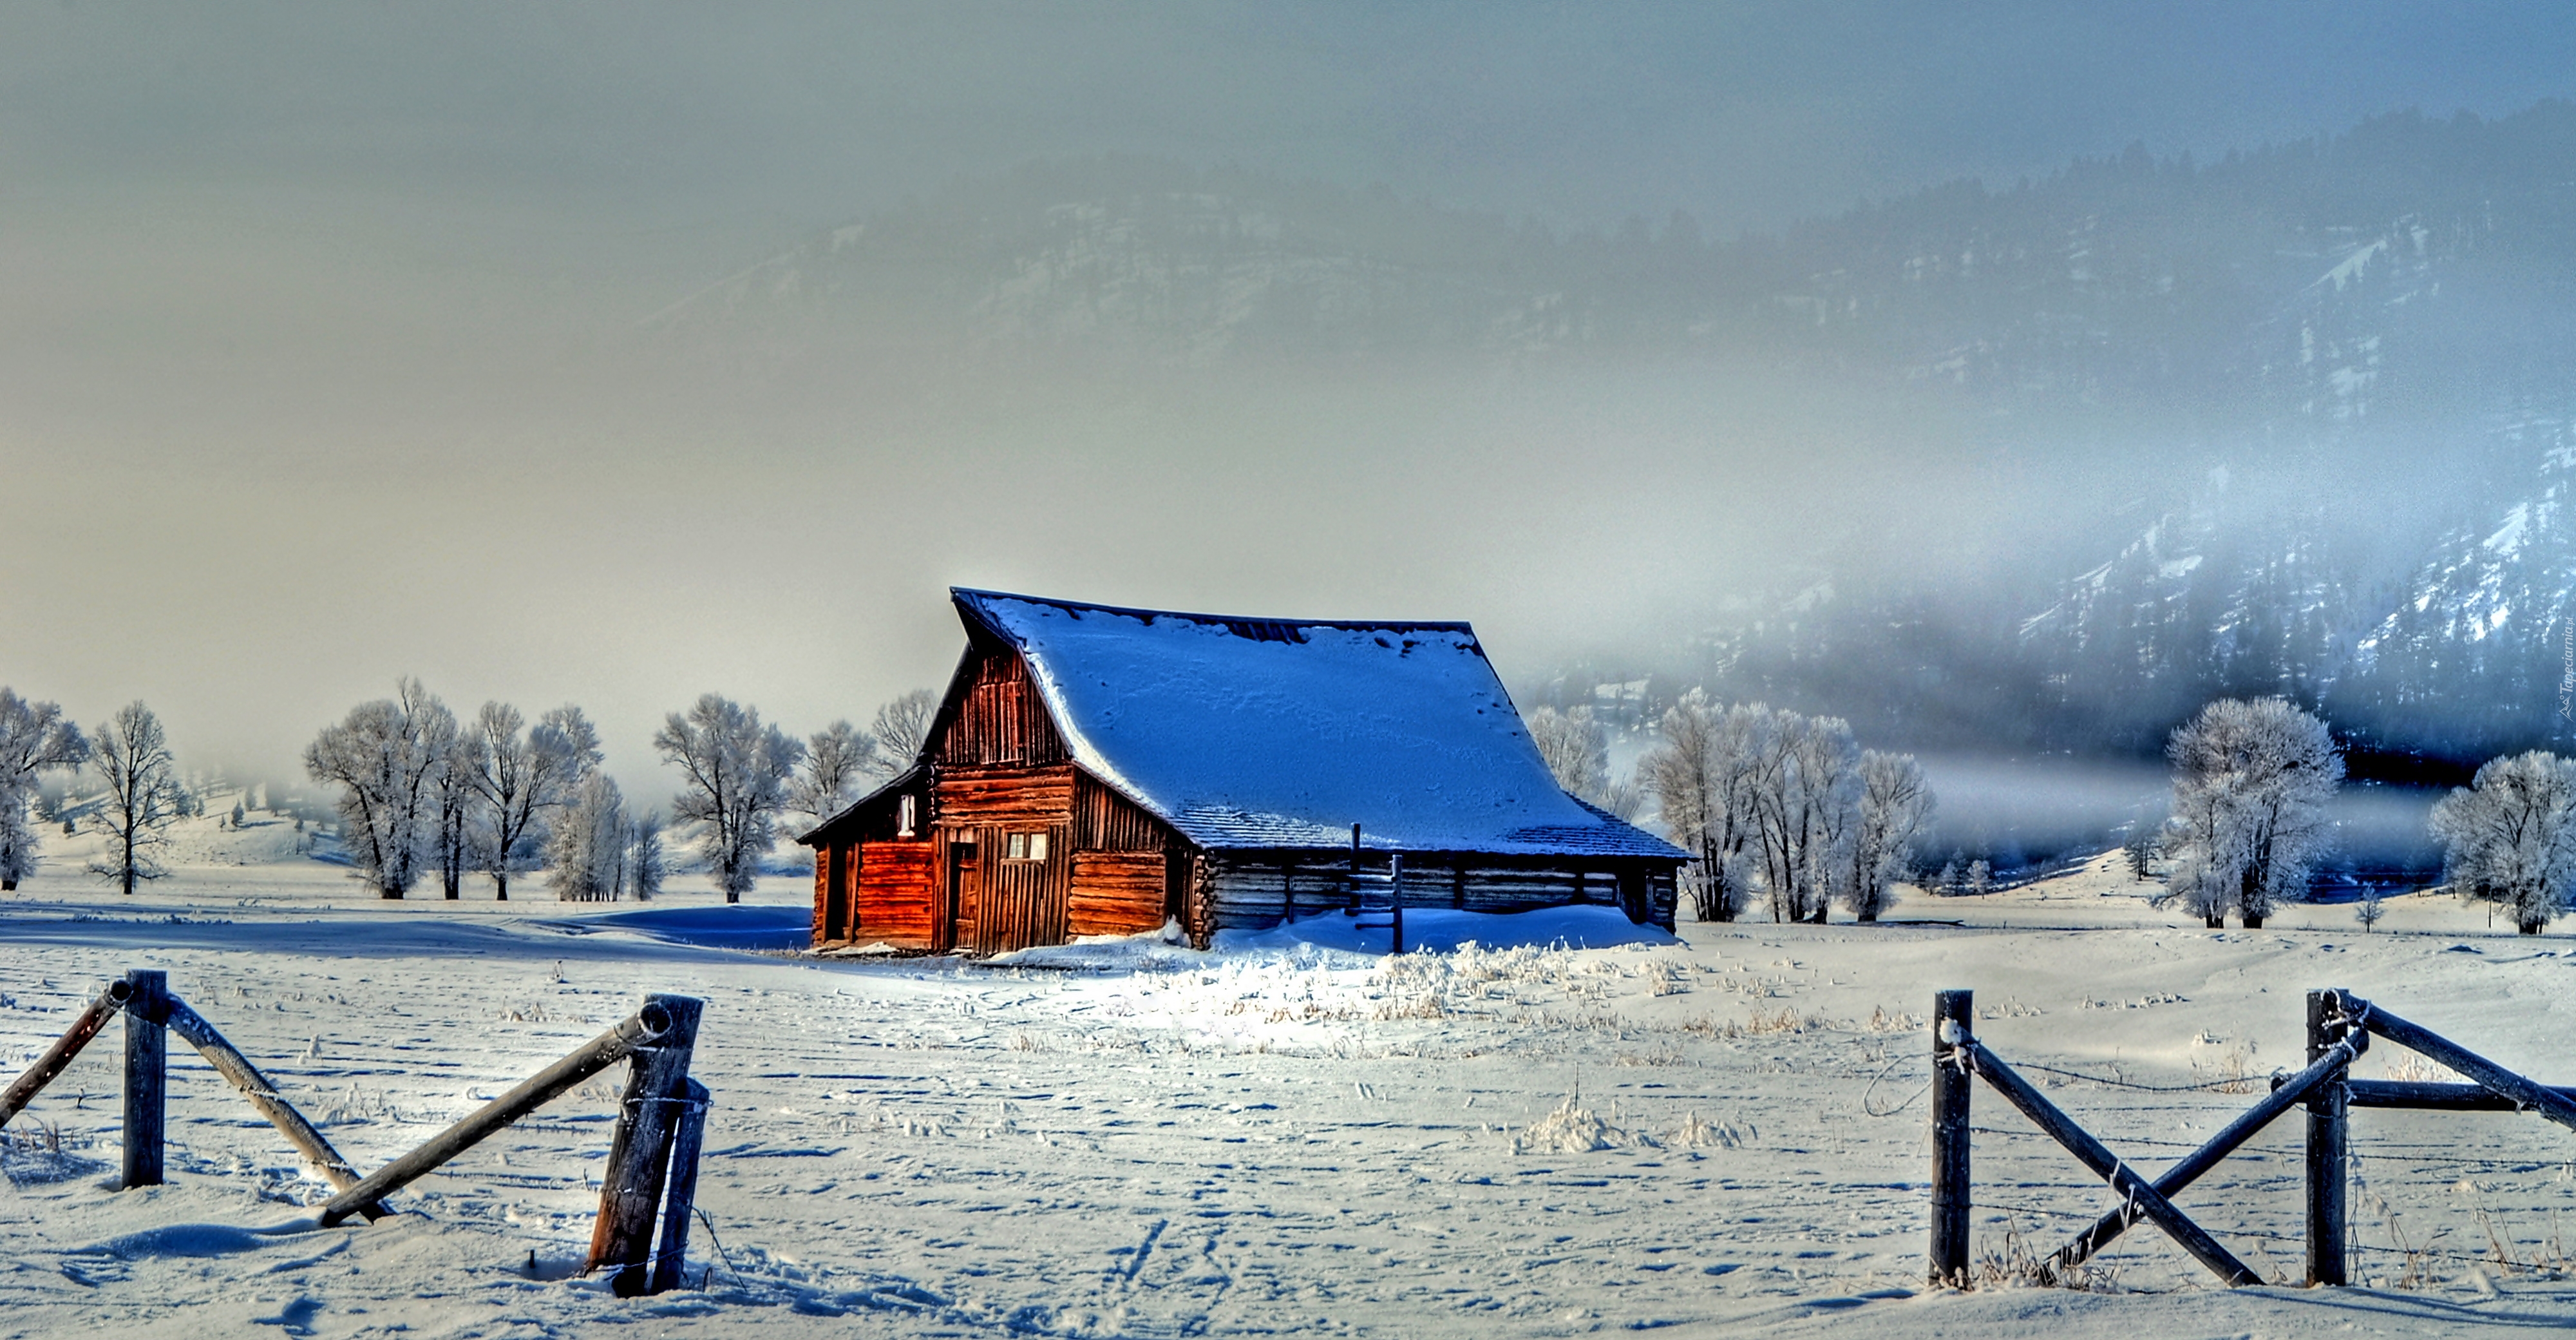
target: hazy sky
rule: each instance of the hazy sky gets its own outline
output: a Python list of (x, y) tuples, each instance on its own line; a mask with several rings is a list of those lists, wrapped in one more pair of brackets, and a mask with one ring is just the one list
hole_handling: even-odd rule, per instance
[[(1605, 400), (1441, 425), (1353, 408), (1333, 441), (1294, 415), (1210, 438), (1186, 405), (1102, 399), (1084, 421), (888, 427), (812, 413), (642, 412), (599, 386), (560, 388), (567, 353), (836, 220), (1032, 158), (1126, 151), (1311, 178), (1569, 227), (1689, 210), (1715, 233), (1763, 227), (1967, 174), (2000, 182), (2129, 144), (2207, 156), (2407, 107), (2500, 114), (2576, 90), (2576, 10), (2455, 4), (1494, 4), (136, 5), (46, 0), (0, 9), (0, 681), (95, 720), (129, 697), (153, 701), (192, 760), (281, 771), (317, 726), (413, 672), (456, 704), (583, 702), (602, 722), (620, 776), (651, 790), (647, 736), (660, 713), (711, 687), (750, 700), (801, 733), (945, 674), (958, 642), (940, 588), (952, 581), (1263, 612), (1472, 618), (1506, 670), (1632, 629), (1640, 590), (1685, 579), (1731, 531), (1642, 481), (1676, 450), (1754, 428), (1674, 424)], [(961, 535), (949, 509), (975, 489), (1028, 499), (1029, 524), (1001, 538)], [(1455, 524), (1424, 533), (1373, 482), (1446, 497)], [(1596, 459), (1569, 473), (1548, 455), (1586, 411)], [(1645, 545), (1638, 536), (1698, 522), (1703, 548)], [(1445, 445), (1471, 429), (1491, 452), (1470, 462)]]

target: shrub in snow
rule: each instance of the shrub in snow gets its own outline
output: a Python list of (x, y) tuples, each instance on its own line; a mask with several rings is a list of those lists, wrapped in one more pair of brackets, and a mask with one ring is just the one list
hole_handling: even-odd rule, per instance
[(683, 769), (684, 787), (674, 803), (674, 818), (699, 825), (700, 851), (729, 903), (737, 902), (758, 875), (759, 861), (774, 844), (776, 820), (787, 800), (787, 784), (805, 748), (776, 727), (763, 725), (756, 710), (707, 693), (686, 714), (670, 713), (654, 740), (665, 762)]
[(2536, 934), (2569, 906), (2571, 891), (2576, 891), (2576, 762), (2540, 750), (2490, 760), (2477, 771), (2469, 787), (2457, 789), (2434, 806), (2430, 820), (2432, 835), (2444, 844), (2447, 881), (2470, 896), (2498, 903), (2511, 913), (2521, 934)]
[(157, 849), (166, 843), (166, 828), (181, 815), (184, 792), (175, 779), (173, 758), (158, 718), (139, 700), (122, 708), (95, 733), (91, 762), (104, 787), (95, 817), (108, 839), (104, 854), (89, 865), (90, 872), (117, 883), (124, 894), (132, 894), (140, 882), (160, 877), (166, 870), (154, 859)]
[(2215, 701), (2173, 734), (2166, 749), (2175, 774), (2167, 847), (2174, 864), (2159, 904), (2177, 899), (2215, 928), (2231, 909), (2256, 928), (2280, 901), (2304, 897), (2311, 870), (2325, 852), (2332, 832), (2326, 808), (2343, 776), (2343, 762), (2323, 722), (2281, 698)]

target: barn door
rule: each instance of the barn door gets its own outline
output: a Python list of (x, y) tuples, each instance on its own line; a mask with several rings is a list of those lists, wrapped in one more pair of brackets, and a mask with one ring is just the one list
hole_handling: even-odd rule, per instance
[(969, 839), (949, 843), (947, 869), (940, 883), (940, 900), (932, 918), (933, 951), (939, 953), (953, 952), (959, 944), (961, 927), (966, 930), (965, 940), (971, 946), (974, 942), (970, 921), (980, 901), (981, 869), (977, 844)]
[(1070, 826), (1056, 825), (1041, 829), (981, 829), (985, 878), (974, 914), (971, 941), (978, 956), (1062, 942), (1066, 939), (1066, 910), (1070, 871)]

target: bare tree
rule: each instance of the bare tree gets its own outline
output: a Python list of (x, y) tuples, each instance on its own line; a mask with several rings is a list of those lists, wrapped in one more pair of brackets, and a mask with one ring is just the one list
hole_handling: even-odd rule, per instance
[(1844, 720), (1782, 712), (1764, 750), (1755, 759), (1753, 799), (1765, 881), (1776, 921), (1824, 921), (1847, 857), (1846, 844), (1857, 836), (1859, 751)]
[(1562, 713), (1544, 705), (1524, 718), (1530, 739), (1560, 787), (1571, 795), (1588, 798), (1601, 791), (1608, 779), (1607, 733), (1586, 705)]
[(2214, 701), (2170, 737), (2167, 752), (2174, 769), (2172, 815), (2168, 825), (2173, 866), (2162, 900), (2179, 899), (2215, 928), (2233, 908), (2249, 929), (2259, 927), (2280, 901), (2304, 897), (2311, 871), (2326, 849), (2332, 832), (2326, 809), (2344, 774), (2343, 762), (2323, 722), (2282, 698)]
[(627, 840), (626, 880), (629, 891), (637, 901), (646, 901), (660, 894), (668, 870), (663, 841), (663, 819), (659, 811), (648, 811), (629, 825)]
[(1857, 825), (1846, 863), (1844, 902), (1860, 922), (1874, 922), (1888, 904), (1890, 885), (1913, 877), (1913, 846), (1927, 835), (1936, 801), (1914, 756), (1862, 751), (1859, 764)]
[(1689, 877), (1698, 920), (1734, 921), (1752, 893), (1754, 859), (1748, 850), (1757, 826), (1751, 798), (1756, 763), (1774, 726), (1772, 713), (1760, 704), (1719, 709), (1696, 687), (1665, 713), (1661, 726), (1664, 744), (1641, 760), (1639, 774), (1656, 797), (1666, 834), (1694, 855)]
[(2141, 816), (2131, 822), (2129, 834), (2122, 848), (2123, 857), (2136, 882), (2145, 882), (2150, 876), (2152, 863), (2161, 853), (2161, 835), (2165, 825), (2163, 816)]
[(885, 776), (895, 775), (907, 769), (918, 759), (939, 706), (939, 696), (929, 689), (915, 689), (880, 706), (868, 732), (875, 742), (878, 750), (872, 766)]
[(819, 824), (840, 812), (857, 795), (861, 783), (867, 778), (886, 776), (889, 770), (879, 765), (876, 738), (841, 719), (808, 739), (804, 766), (791, 791), (791, 807)]
[(546, 850), (556, 897), (569, 901), (602, 901), (615, 899), (625, 888), (628, 853), (628, 824), (620, 790), (604, 771), (594, 770), (580, 784), (574, 802), (551, 824)]
[(40, 776), (50, 770), (75, 768), (88, 758), (89, 743), (75, 725), (63, 717), (58, 704), (25, 701), (11, 689), (0, 686), (0, 892), (14, 891), (21, 880), (32, 876), (40, 863), (38, 835), (29, 818), (29, 807), (41, 794)]
[(596, 731), (579, 709), (568, 705), (547, 712), (534, 727), (522, 733), (524, 718), (514, 706), (488, 701), (477, 716), (474, 787), (482, 806), (477, 855), (482, 869), (493, 879), (497, 900), (507, 901), (510, 873), (541, 851), (547, 817), (571, 803), (581, 781), (603, 760)]
[(2444, 844), (2447, 882), (2509, 910), (2521, 934), (2538, 934), (2554, 916), (2566, 911), (2576, 890), (2576, 762), (2541, 750), (2490, 760), (2477, 771), (2469, 787), (2457, 789), (2434, 806), (2430, 820), (2432, 835)]
[(436, 819), (432, 844), (444, 899), (460, 900), (464, 875), (472, 863), (475, 846), (475, 821), (479, 803), (475, 783), (480, 770), (481, 740), (470, 732), (456, 731), (432, 779)]
[(670, 713), (654, 740), (665, 762), (682, 768), (686, 783), (674, 803), (674, 818), (700, 825), (700, 851), (729, 903), (738, 902), (757, 877), (759, 860), (775, 842), (775, 821), (786, 802), (787, 784), (804, 752), (803, 746), (774, 726), (764, 726), (756, 711), (711, 693), (703, 695), (686, 714)]
[(420, 860), (435, 827), (435, 783), (452, 750), (458, 729), (454, 714), (414, 678), (398, 680), (396, 698), (358, 705), (340, 724), (326, 727), (304, 752), (305, 770), (315, 781), (341, 788), (338, 804), (343, 843), (384, 899), (401, 899), (418, 877)]
[(161, 877), (167, 871), (154, 859), (157, 849), (166, 843), (166, 829), (179, 815), (180, 787), (174, 775), (174, 762), (161, 724), (145, 704), (138, 700), (119, 709), (95, 734), (91, 763), (105, 788), (96, 819), (109, 840), (105, 854), (89, 866), (90, 872), (116, 882), (125, 895), (135, 892), (138, 882)]

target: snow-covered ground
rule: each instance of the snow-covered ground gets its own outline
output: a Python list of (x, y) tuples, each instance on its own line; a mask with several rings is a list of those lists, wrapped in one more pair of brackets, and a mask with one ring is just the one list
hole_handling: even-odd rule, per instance
[[(1151, 943), (1084, 946), (1001, 967), (731, 950), (795, 925), (808, 888), (782, 877), (726, 909), (692, 876), (646, 909), (555, 904), (534, 880), (516, 902), (379, 901), (332, 865), (191, 863), (129, 900), (59, 863), (0, 904), (0, 1073), (21, 1068), (106, 978), (157, 966), (363, 1168), (391, 1158), (631, 1010), (646, 990), (687, 991), (709, 1001), (696, 1072), (715, 1093), (692, 1260), (709, 1268), (706, 1288), (630, 1302), (567, 1274), (587, 1242), (614, 1088), (596, 1080), (398, 1197), (403, 1214), (372, 1227), (277, 1232), (324, 1188), (185, 1045), (174, 1047), (169, 1186), (116, 1193), (116, 1029), (8, 1128), (0, 1206), (0, 1335), (1122, 1335), (1292, 1333), (1492, 1337), (1649, 1328), (1798, 1335), (2426, 1334), (2576, 1322), (2558, 1227), (2576, 1207), (2576, 1134), (2510, 1115), (2355, 1114), (2359, 1290), (2217, 1289), (2152, 1228), (2135, 1229), (2100, 1260), (2103, 1294), (2002, 1286), (1958, 1295), (1924, 1291), (1926, 1013), (1935, 988), (1975, 987), (1987, 1041), (2006, 1059), (2145, 1085), (2250, 1089), (2300, 1059), (2303, 989), (2343, 985), (2544, 1079), (2576, 1080), (2555, 1012), (2576, 986), (2576, 943), (2489, 932), (2483, 912), (2440, 899), (2396, 899), (2377, 934), (2362, 934), (2347, 905), (2293, 908), (2263, 931), (2213, 933), (2148, 905), (2109, 865), (1987, 899), (1910, 899), (1881, 927), (1683, 926), (1679, 943), (1452, 950), (1391, 961), (1271, 934), (1204, 955)], [(1981, 1092), (1976, 1157), (1981, 1251), (2044, 1253), (2106, 1203), (2074, 1163)], [(2299, 1131), (2288, 1120), (2180, 1199), (2267, 1277), (2300, 1271)], [(2115, 1087), (2032, 1069), (2057, 1100), (2126, 1155), (2160, 1166), (2252, 1101), (2250, 1092)], [(1586, 933), (1581, 916), (1547, 918), (1535, 939)], [(2415, 1073), (2383, 1046), (2362, 1073)], [(1499, 930), (1416, 919), (1422, 935)]]

